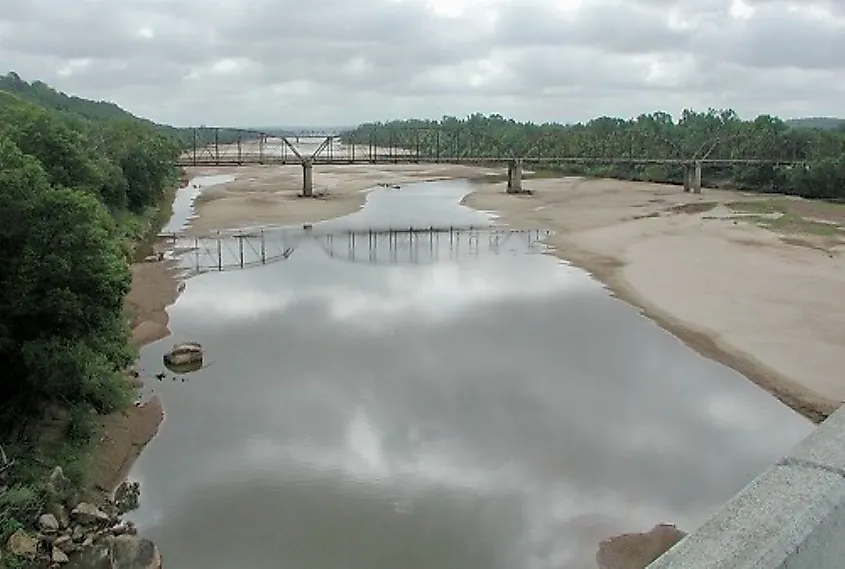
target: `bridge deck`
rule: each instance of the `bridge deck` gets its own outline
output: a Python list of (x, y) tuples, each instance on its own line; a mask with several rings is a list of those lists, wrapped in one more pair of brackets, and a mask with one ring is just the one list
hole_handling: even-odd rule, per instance
[[(570, 163), (593, 164), (630, 164), (647, 165), (651, 164), (674, 165), (688, 165), (696, 162), (713, 165), (803, 165), (804, 161), (769, 159), (725, 159), (719, 158), (696, 160), (675, 158), (583, 157), (526, 157), (519, 160), (525, 165), (553, 165)], [(505, 165), (513, 161), (513, 158), (495, 157), (442, 157), (381, 155), (361, 158), (335, 157), (324, 157), (318, 156), (309, 160), (312, 165), (375, 165), (398, 164), (457, 164), (480, 165)], [(253, 156), (231, 157), (221, 156), (220, 158), (208, 157), (181, 157), (177, 162), (177, 166), (235, 167), (249, 165), (303, 165), (303, 160), (294, 156)]]

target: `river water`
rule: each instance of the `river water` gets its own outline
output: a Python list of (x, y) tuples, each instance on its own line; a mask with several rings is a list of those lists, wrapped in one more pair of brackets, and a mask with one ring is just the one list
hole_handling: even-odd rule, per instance
[[(207, 350), (206, 367), (196, 373), (155, 383), (167, 410), (161, 430), (137, 463), (131, 476), (142, 484), (141, 507), (129, 517), (160, 547), (168, 569), (591, 569), (599, 541), (622, 532), (647, 530), (658, 522), (670, 522), (690, 531), (813, 428), (810, 424), (734, 371), (703, 358), (609, 293), (582, 271), (541, 253), (518, 233), (499, 248), (477, 239), (475, 252), (455, 253), (446, 238), (437, 242), (440, 262), (404, 262), (411, 254), (376, 264), (325, 246), (325, 241), (303, 239), (285, 260), (262, 267), (193, 277), (171, 311), (172, 337), (142, 350), (141, 367), (159, 372), (163, 353), (175, 342), (200, 341)], [(457, 204), (469, 183), (448, 181), (374, 190), (362, 212), (313, 227), (324, 230), (488, 223), (488, 217)]]

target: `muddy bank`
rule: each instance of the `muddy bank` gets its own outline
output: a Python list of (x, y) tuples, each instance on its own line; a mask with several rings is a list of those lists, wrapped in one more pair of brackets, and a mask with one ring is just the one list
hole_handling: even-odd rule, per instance
[[(708, 189), (701, 195), (685, 194), (680, 187), (619, 181), (569, 178), (526, 180), (526, 186), (534, 195), (506, 196), (503, 184), (483, 186), (464, 200), (466, 204), (477, 209), (501, 212), (500, 222), (517, 227), (543, 227), (557, 232), (549, 241), (557, 255), (590, 272), (620, 298), (642, 309), (648, 316), (702, 354), (734, 368), (808, 418), (819, 423), (845, 400), (845, 384), (839, 371), (845, 364), (845, 306), (841, 302), (841, 291), (845, 289), (845, 231), (845, 210), (833, 205), (791, 200), (796, 211), (816, 210), (802, 218), (790, 211), (787, 224), (746, 213), (769, 210), (771, 197)], [(793, 207), (780, 196), (777, 207)]]
[[(121, 412), (105, 416), (100, 419), (100, 438), (91, 453), (89, 487), (85, 499), (102, 504), (125, 479), (132, 465), (147, 444), (154, 438), (164, 417), (163, 408), (160, 399), (156, 396), (140, 404), (132, 406)], [(132, 289), (124, 302), (131, 317), (130, 324), (132, 331), (131, 344), (137, 349), (169, 335), (167, 309), (177, 298), (177, 283), (172, 262), (165, 261), (132, 264)], [(144, 380), (143, 374), (131, 374), (126, 378), (136, 387), (142, 387)]]

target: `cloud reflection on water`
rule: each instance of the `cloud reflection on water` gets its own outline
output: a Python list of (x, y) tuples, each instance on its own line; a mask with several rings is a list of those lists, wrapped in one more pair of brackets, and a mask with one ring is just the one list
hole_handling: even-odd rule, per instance
[(249, 567), (461, 567), (467, 569), (590, 567), (598, 542), (612, 533), (643, 530), (665, 520), (690, 530), (810, 430), (811, 425), (733, 371), (702, 358), (576, 270), (545, 256), (485, 256), (471, 262), (377, 267), (334, 260), (306, 247), (288, 261), (261, 268), (195, 278), (172, 310), (173, 338), (145, 349), (141, 363), (154, 368), (172, 341), (202, 341), (211, 365), (185, 384), (161, 384), (168, 417), (160, 434), (135, 467), (146, 483), (137, 519), (176, 567), (225, 568), (234, 558)]

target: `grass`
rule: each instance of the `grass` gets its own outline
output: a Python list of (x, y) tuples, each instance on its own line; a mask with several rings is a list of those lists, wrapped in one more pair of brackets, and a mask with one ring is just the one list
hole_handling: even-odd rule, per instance
[(765, 228), (785, 234), (799, 234), (826, 237), (840, 237), (845, 238), (845, 231), (840, 223), (845, 220), (845, 205), (824, 202), (816, 202), (808, 203), (804, 200), (794, 200), (782, 199), (765, 199), (731, 202), (727, 206), (736, 212), (748, 215), (748, 219)]
[[(97, 427), (94, 413), (85, 407), (79, 406), (68, 409), (51, 409), (46, 412), (44, 420), (30, 430), (29, 436), (19, 442), (3, 446), (9, 458), (16, 461), (10, 472), (7, 489), (0, 491), (0, 544), (4, 544), (10, 535), (20, 529), (31, 529), (37, 517), (51, 501), (71, 506), (78, 496), (78, 489), (84, 487), (87, 481), (87, 453), (96, 439)], [(65, 489), (60, 495), (51, 496), (44, 485), (55, 466), (61, 466), (64, 473), (71, 483), (71, 488)], [(8, 556), (4, 555), (3, 561), (8, 562)]]
[(803, 234), (827, 237), (845, 236), (845, 232), (838, 226), (833, 224), (805, 219), (799, 215), (792, 213), (786, 213), (778, 218), (765, 218), (759, 217), (755, 219), (759, 225), (783, 233)]
[(760, 200), (738, 201), (727, 204), (729, 208), (736, 212), (740, 213), (760, 215), (768, 215), (780, 213), (785, 213), (787, 210), (786, 204), (782, 203), (786, 200), (768, 199), (762, 199)]
[(717, 202), (693, 202), (691, 203), (681, 204), (670, 207), (668, 211), (675, 213), (680, 213), (693, 214), (704, 213), (713, 209), (717, 206)]

